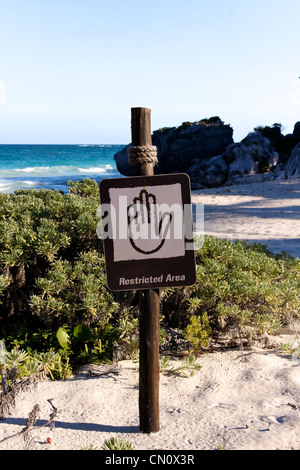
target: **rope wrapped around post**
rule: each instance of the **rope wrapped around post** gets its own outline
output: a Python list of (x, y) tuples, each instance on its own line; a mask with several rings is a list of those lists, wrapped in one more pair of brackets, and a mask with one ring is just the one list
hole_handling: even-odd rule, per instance
[(147, 164), (151, 164), (154, 166), (158, 163), (157, 152), (157, 147), (155, 146), (131, 146), (128, 151), (129, 159), (129, 163), (134, 166), (138, 165)]

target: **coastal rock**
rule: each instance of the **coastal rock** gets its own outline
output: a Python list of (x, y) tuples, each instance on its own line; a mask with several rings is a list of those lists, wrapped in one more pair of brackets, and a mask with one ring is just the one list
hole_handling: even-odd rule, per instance
[(259, 132), (253, 132), (240, 142), (229, 145), (223, 154), (203, 161), (197, 160), (194, 164), (187, 172), (190, 176), (192, 185), (192, 189), (197, 189), (217, 187), (227, 184), (228, 185), (232, 184), (262, 181), (274, 179), (279, 159), (279, 154), (275, 151), (271, 141)]
[(292, 152), (292, 153), (286, 165), (285, 169), (287, 178), (295, 177), (293, 178), (295, 178), (300, 176), (300, 143), (298, 143)]
[(210, 188), (222, 186), (226, 182), (228, 174), (228, 166), (225, 161), (222, 155), (220, 155), (202, 161), (200, 160), (195, 161), (194, 165), (185, 172), (190, 176), (192, 190), (196, 190), (206, 188)]
[[(192, 123), (187, 122), (178, 127), (161, 129), (153, 132), (152, 139), (153, 145), (157, 146), (159, 163), (155, 168), (155, 174), (168, 174), (178, 172), (185, 172), (190, 176), (192, 190), (217, 187), (226, 185), (293, 178), (300, 176), (300, 121), (295, 124), (293, 133), (284, 136), (281, 132), (282, 127), (279, 123), (272, 126), (258, 127), (239, 143), (233, 143), (233, 129), (228, 125), (224, 125), (220, 118), (216, 117)], [(128, 162), (128, 149), (131, 144), (115, 155), (117, 166), (120, 173), (126, 176), (133, 176), (133, 168)]]
[[(152, 139), (153, 145), (157, 147), (159, 163), (155, 168), (155, 174), (167, 174), (175, 172), (184, 172), (188, 170), (196, 160), (202, 161), (221, 154), (225, 151), (228, 146), (233, 143), (233, 130), (229, 125), (225, 125), (218, 116), (208, 119), (204, 119), (195, 123), (185, 122), (180, 127), (164, 128), (153, 132)], [(129, 176), (133, 176), (133, 169), (128, 162), (128, 145), (114, 156), (118, 170), (122, 175)]]
[(114, 155), (114, 159), (116, 163), (117, 169), (121, 175), (128, 176), (133, 176), (134, 174), (134, 170), (133, 166), (131, 166), (128, 160), (128, 151), (131, 146), (131, 144), (129, 144), (120, 151), (118, 152)]
[(228, 179), (227, 183), (233, 183), (236, 176), (243, 175), (263, 174), (275, 169), (279, 160), (279, 155), (274, 149), (270, 140), (262, 135), (260, 132), (253, 132), (248, 134), (248, 136), (239, 143), (233, 144), (228, 147), (223, 155), (223, 158), (228, 165)]
[(255, 131), (259, 132), (265, 137), (269, 139), (274, 149), (279, 155), (279, 164), (283, 166), (286, 164), (291, 155), (291, 152), (300, 141), (300, 122), (297, 122), (294, 127), (293, 133), (282, 135), (282, 125), (277, 123), (272, 126), (258, 126)]
[(293, 136), (299, 143), (300, 141), (300, 122), (297, 122), (294, 127)]

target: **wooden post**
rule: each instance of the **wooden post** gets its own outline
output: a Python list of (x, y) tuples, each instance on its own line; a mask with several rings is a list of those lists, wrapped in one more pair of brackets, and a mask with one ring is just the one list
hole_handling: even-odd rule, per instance
[[(160, 327), (160, 310), (159, 289), (154, 290), (146, 290), (140, 292), (140, 314), (139, 325), (140, 347), (139, 372), (139, 402), (140, 430), (145, 433), (154, 433), (158, 432), (160, 428), (159, 421), (159, 349)], [(132, 146), (152, 146), (151, 129), (151, 110), (144, 108), (132, 108), (131, 112), (132, 138)], [(153, 164), (145, 162), (140, 164), (135, 165), (135, 176), (150, 176), (154, 174)]]

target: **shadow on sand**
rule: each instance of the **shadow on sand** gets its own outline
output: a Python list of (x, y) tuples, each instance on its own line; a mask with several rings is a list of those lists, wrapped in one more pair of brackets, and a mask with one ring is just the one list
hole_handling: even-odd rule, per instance
[[(66, 429), (84, 431), (89, 431), (107, 433), (139, 433), (139, 426), (116, 426), (100, 424), (92, 423), (83, 423), (77, 422), (77, 423), (58, 421), (55, 420), (54, 425), (55, 429)], [(27, 419), (21, 418), (6, 418), (2, 423), (25, 427)], [(35, 427), (40, 427), (46, 424), (48, 420), (37, 420)]]

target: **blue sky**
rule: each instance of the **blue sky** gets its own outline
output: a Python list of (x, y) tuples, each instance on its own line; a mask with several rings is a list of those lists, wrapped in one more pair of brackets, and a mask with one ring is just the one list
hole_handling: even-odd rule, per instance
[(234, 128), (234, 140), (239, 141), (258, 125), (271, 125), (276, 122), (282, 123), (285, 133), (291, 132), (296, 121), (300, 121), (300, 26), (300, 0), (222, 0), (0, 0), (0, 143), (80, 143), (125, 144), (131, 141), (130, 118), (130, 107), (147, 107), (152, 109), (152, 130), (167, 126), (178, 126), (184, 121), (194, 121), (217, 115)]

